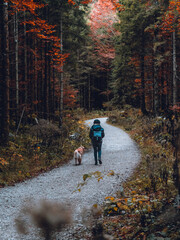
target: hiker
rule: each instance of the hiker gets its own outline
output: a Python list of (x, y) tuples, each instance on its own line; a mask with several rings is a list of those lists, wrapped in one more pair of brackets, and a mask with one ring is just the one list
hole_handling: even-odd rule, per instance
[(95, 118), (94, 123), (90, 130), (89, 136), (91, 139), (94, 151), (95, 166), (96, 165), (98, 164), (97, 160), (98, 160), (100, 165), (101, 163), (102, 165), (101, 154), (102, 138), (105, 136), (104, 131), (104, 129), (102, 128), (100, 124), (100, 120)]

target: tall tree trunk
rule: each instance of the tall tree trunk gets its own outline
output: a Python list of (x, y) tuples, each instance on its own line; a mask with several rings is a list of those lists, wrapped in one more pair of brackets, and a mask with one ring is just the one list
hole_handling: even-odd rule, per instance
[(158, 73), (157, 75), (158, 71), (157, 62), (155, 58), (156, 58), (156, 53), (154, 53), (153, 69), (153, 111), (154, 115), (157, 115), (158, 111)]
[(6, 144), (8, 143), (9, 129), (9, 39), (8, 20), (8, 3), (4, 1), (0, 1), (0, 5), (1, 5), (3, 9), (2, 12), (2, 23), (1, 21), (2, 27), (2, 36), (1, 40), (2, 62), (2, 110), (0, 136), (0, 140), (1, 144)]
[(52, 59), (52, 82), (53, 80), (52, 85), (52, 108), (53, 118), (54, 120), (55, 106), (55, 74), (54, 63)]
[(49, 119), (53, 118), (52, 117), (53, 111), (52, 112), (53, 108), (52, 99), (52, 94), (51, 79), (51, 63), (50, 56), (48, 56), (48, 86), (49, 94), (48, 92), (49, 99), (48, 103), (49, 109)]
[(17, 118), (16, 124), (18, 124), (18, 119), (19, 103), (19, 67), (18, 50), (19, 46), (18, 45), (18, 13), (17, 10), (14, 16), (14, 33), (15, 49), (15, 71), (16, 87), (16, 120)]
[(177, 68), (176, 53), (176, 34), (175, 30), (172, 34), (172, 41), (173, 55), (172, 53), (173, 59), (172, 58), (173, 62), (173, 90), (172, 88), (173, 92), (172, 103), (174, 105), (176, 105), (177, 101)]
[[(38, 74), (37, 67), (38, 63), (37, 61), (37, 57), (35, 54), (34, 59), (34, 65), (35, 63), (34, 70), (34, 109), (37, 114), (38, 109), (37, 109), (38, 93)], [(37, 44), (37, 40), (35, 38), (34, 42), (35, 48), (35, 52), (37, 52), (37, 48), (38, 48)]]
[(79, 63), (80, 59), (79, 48), (77, 51), (77, 64), (76, 62), (77, 66), (76, 64), (77, 68), (76, 66), (77, 72), (77, 83), (78, 87), (77, 85), (78, 88), (79, 102), (81, 108), (83, 106), (82, 99), (83, 99), (81, 95), (81, 91), (80, 78), (80, 72)]
[[(45, 50), (44, 54), (45, 59), (44, 74), (45, 74), (44, 79), (44, 84), (43, 101), (43, 113), (44, 119), (48, 119), (49, 117), (49, 113), (48, 102), (49, 98), (48, 93), (49, 95), (48, 86), (49, 86), (48, 83), (48, 61), (49, 55), (48, 57), (49, 44), (47, 40), (45, 40)], [(45, 8), (45, 10), (44, 14), (47, 21), (48, 21), (49, 17), (49, 9), (48, 4)]]
[(45, 54), (44, 52), (45, 58), (45, 65), (44, 74), (45, 72), (44, 80), (44, 84), (43, 99), (43, 113), (44, 119), (47, 119), (48, 117), (48, 55), (47, 57), (48, 49), (48, 44), (49, 43), (45, 42)]
[[(44, 52), (45, 51), (41, 50), (41, 67), (40, 78), (40, 82), (39, 93), (40, 99), (41, 101), (39, 111), (40, 109), (40, 117), (43, 118), (44, 116), (44, 109), (43, 105), (44, 91), (43, 93), (44, 87)], [(42, 40), (41, 41), (40, 46), (42, 50), (44, 48)]]
[(88, 85), (88, 111), (92, 110), (91, 109), (91, 77), (89, 72)]
[(162, 64), (161, 71), (162, 72), (161, 79), (161, 108), (164, 112), (166, 109), (167, 105), (165, 91), (166, 85), (165, 85), (164, 70), (164, 64)]
[(146, 114), (147, 113), (146, 109), (145, 100), (145, 80), (144, 71), (145, 73), (144, 62), (145, 49), (144, 36), (144, 30), (142, 30), (142, 34), (141, 49), (140, 57), (141, 77), (141, 92), (142, 90), (141, 95), (141, 110), (143, 114)]
[[(25, 104), (27, 105), (28, 92), (27, 87), (28, 89), (27, 73), (27, 37), (26, 28), (26, 24), (24, 24), (24, 74), (25, 90)], [(24, 23), (26, 19), (25, 13), (24, 11)]]
[[(62, 125), (63, 119), (63, 109), (64, 105), (63, 107), (64, 96), (63, 98), (64, 92), (64, 86), (63, 71), (63, 65), (61, 66), (60, 81), (60, 107), (59, 111), (60, 111), (59, 123), (59, 127), (63, 126)], [(61, 47), (61, 54), (63, 54), (63, 25), (62, 18), (62, 14), (61, 12), (60, 25), (60, 31)]]

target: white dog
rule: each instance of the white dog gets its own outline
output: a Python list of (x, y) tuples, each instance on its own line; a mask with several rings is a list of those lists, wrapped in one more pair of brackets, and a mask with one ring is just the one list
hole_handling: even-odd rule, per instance
[(74, 153), (75, 165), (79, 164), (79, 166), (82, 162), (82, 156), (84, 152), (84, 147), (82, 146), (78, 148), (74, 151)]

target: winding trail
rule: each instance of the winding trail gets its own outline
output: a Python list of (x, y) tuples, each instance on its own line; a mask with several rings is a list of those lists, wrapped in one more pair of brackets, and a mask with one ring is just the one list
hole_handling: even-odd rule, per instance
[[(30, 203), (37, 204), (43, 199), (56, 202), (63, 203), (65, 202), (73, 205), (74, 213), (74, 224), (71, 230), (62, 232), (56, 240), (75, 239), (72, 235), (73, 232), (83, 226), (81, 217), (83, 209), (92, 207), (93, 203), (102, 204), (105, 197), (110, 195), (113, 196), (125, 180), (130, 176), (140, 159), (140, 154), (136, 145), (125, 132), (118, 128), (107, 124), (106, 121), (107, 118), (101, 118), (101, 124), (105, 131), (105, 136), (102, 147), (102, 157), (103, 165), (94, 166), (93, 152), (92, 149), (88, 152), (84, 154), (83, 158), (82, 165), (78, 166), (74, 166), (74, 160), (72, 160), (66, 165), (43, 174), (33, 179), (17, 184), (14, 186), (6, 187), (0, 190), (0, 240), (36, 240), (41, 239), (38, 234), (34, 231), (27, 235), (21, 235), (17, 233), (14, 220), (19, 214), (22, 208)], [(95, 171), (99, 171), (104, 175), (103, 179), (98, 182), (96, 178), (92, 177), (88, 179), (87, 184), (81, 187), (81, 191), (76, 191), (78, 183), (82, 183), (84, 174), (95, 172)], [(107, 175), (111, 169), (115, 172), (115, 176), (107, 176)], [(91, 126), (93, 122), (93, 119), (86, 121), (87, 125)]]

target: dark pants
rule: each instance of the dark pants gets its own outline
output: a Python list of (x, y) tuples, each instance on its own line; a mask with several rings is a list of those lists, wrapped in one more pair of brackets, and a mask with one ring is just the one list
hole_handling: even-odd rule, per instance
[(93, 143), (94, 155), (95, 162), (97, 163), (97, 156), (99, 161), (100, 159), (101, 161), (101, 150), (102, 142), (96, 142), (98, 143)]

